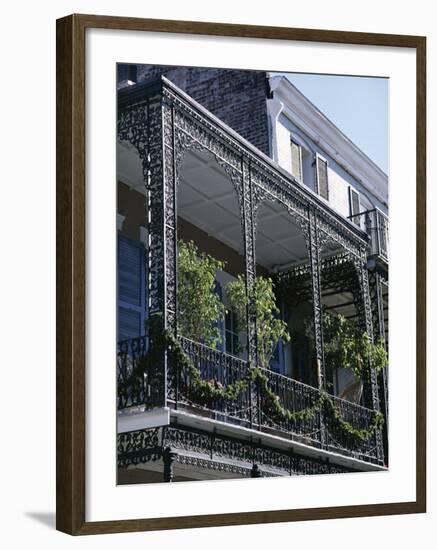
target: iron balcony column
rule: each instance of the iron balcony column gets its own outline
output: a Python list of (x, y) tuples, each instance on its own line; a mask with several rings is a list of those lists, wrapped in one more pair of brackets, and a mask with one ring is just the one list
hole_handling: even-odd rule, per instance
[(164, 464), (163, 477), (164, 482), (173, 482), (174, 476), (174, 462), (177, 456), (177, 453), (173, 451), (170, 447), (166, 447), (163, 451), (163, 460)]
[[(247, 339), (248, 361), (248, 369), (257, 365), (258, 354), (257, 345), (257, 324), (256, 316), (253, 305), (253, 296), (256, 280), (255, 237), (254, 207), (251, 172), (251, 163), (243, 157), (241, 159), (241, 176), (242, 190), (241, 199), (242, 203), (240, 206), (242, 217), (245, 264), (246, 288), (246, 295), (248, 296), (247, 313)], [(257, 413), (256, 421), (260, 429), (262, 422), (261, 398), (257, 382), (255, 386), (250, 388), (250, 422), (252, 426), (254, 419), (253, 409), (256, 403)]]
[[(360, 313), (360, 324), (370, 337), (371, 342), (374, 342), (374, 336), (372, 318), (372, 311), (367, 264), (367, 248), (361, 249), (361, 258), (355, 260), (361, 297), (359, 307), (357, 308)], [(367, 381), (365, 381), (365, 398), (368, 402), (364, 405), (379, 413), (380, 409), (378, 379), (377, 375), (369, 360), (369, 376)], [(375, 440), (378, 460), (382, 463), (384, 462), (384, 453), (383, 446), (382, 429), (377, 429), (375, 433)]]
[[(312, 291), (313, 313), (314, 336), (316, 357), (318, 385), (319, 391), (326, 391), (326, 379), (323, 338), (323, 318), (322, 303), (321, 268), (319, 234), (317, 224), (317, 215), (314, 209), (309, 207), (308, 211), (309, 221), (309, 249)], [(326, 424), (323, 406), (320, 411), (320, 440), (322, 447), (326, 445)]]

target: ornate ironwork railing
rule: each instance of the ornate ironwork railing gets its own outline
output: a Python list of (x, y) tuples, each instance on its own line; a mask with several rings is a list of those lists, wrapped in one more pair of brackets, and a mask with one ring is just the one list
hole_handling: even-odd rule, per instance
[(134, 406), (144, 405), (148, 406), (148, 399), (149, 395), (148, 386), (148, 371), (144, 364), (148, 348), (148, 339), (145, 335), (134, 339), (125, 340), (118, 343), (117, 360), (117, 392), (118, 408), (121, 409)]
[[(174, 407), (187, 406), (197, 414), (263, 431), (281, 432), (290, 438), (310, 445), (372, 462), (377, 462), (377, 443), (375, 433), (364, 441), (346, 432), (332, 414), (320, 405), (321, 393), (318, 389), (270, 370), (259, 369), (266, 379), (268, 387), (278, 399), (280, 406), (297, 414), (291, 418), (280, 415), (257, 383), (251, 382), (232, 400), (215, 398), (196, 387), (189, 372), (181, 368), (173, 358), (168, 360), (167, 382), (167, 398)], [(119, 342), (118, 359), (118, 409), (141, 405), (150, 407), (149, 375), (145, 358), (147, 351), (147, 337)], [(250, 364), (244, 360), (180, 336), (181, 347), (199, 373), (201, 380), (208, 381), (221, 389), (248, 379)], [(367, 430), (372, 423), (373, 413), (370, 409), (331, 395), (332, 402), (342, 419), (358, 430)]]
[[(221, 351), (217, 350), (183, 337), (179, 337), (182, 348), (199, 372), (202, 380), (214, 382), (221, 389), (245, 379), (248, 374), (248, 363), (241, 359)], [(201, 403), (205, 407), (215, 411), (220, 416), (224, 415), (228, 417), (250, 422), (252, 402), (251, 388), (242, 391), (235, 400), (231, 402), (226, 400), (212, 400), (198, 392), (191, 383), (190, 374), (185, 371), (177, 372), (178, 366), (174, 364), (169, 367), (168, 397), (179, 403), (184, 403), (195, 405)]]
[[(327, 415), (325, 419), (326, 427), (326, 444), (328, 449), (337, 452), (344, 454), (351, 455), (364, 460), (370, 459), (376, 456), (377, 449), (376, 432), (371, 435), (368, 439), (364, 440), (357, 439), (352, 435), (346, 433), (332, 416)], [(352, 402), (333, 396), (331, 396), (334, 405), (339, 412), (343, 420), (347, 422), (359, 430), (367, 430), (371, 425), (373, 414), (371, 410)]]
[(382, 211), (376, 208), (350, 216), (349, 218), (366, 231), (370, 238), (370, 244), (369, 255), (380, 257), (387, 262), (389, 254), (389, 223), (388, 218)]
[[(268, 385), (274, 394), (278, 396), (279, 402), (282, 407), (297, 413), (311, 410), (320, 398), (320, 393), (318, 389), (293, 379), (270, 370), (262, 369), (262, 373), (267, 377)], [(259, 415), (259, 422), (262, 426), (274, 428), (284, 432), (291, 433), (295, 436), (310, 441), (318, 446), (322, 444), (322, 418), (319, 410), (315, 410), (313, 416), (309, 414), (308, 418), (290, 419), (278, 416), (272, 408), (268, 400), (260, 394)]]

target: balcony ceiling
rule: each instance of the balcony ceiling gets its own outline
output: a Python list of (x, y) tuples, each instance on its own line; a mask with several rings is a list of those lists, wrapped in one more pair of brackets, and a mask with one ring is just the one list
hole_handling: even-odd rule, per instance
[[(228, 175), (211, 154), (194, 151), (188, 151), (185, 156), (181, 169), (178, 199), (178, 215), (184, 219), (243, 255), (242, 228), (236, 191)], [(309, 262), (303, 234), (283, 205), (277, 202), (265, 201), (259, 208), (257, 220), (256, 247), (257, 263), (272, 271), (285, 269), (291, 266)], [(130, 144), (117, 142), (117, 172), (118, 178), (141, 193), (145, 192), (141, 163), (137, 151)], [(339, 250), (329, 244), (322, 254), (333, 254)]]
[[(178, 194), (178, 215), (243, 255), (242, 228), (236, 191), (229, 177), (212, 155), (196, 152), (187, 152), (181, 171), (181, 182)], [(268, 201), (259, 208), (256, 247), (257, 263), (268, 269), (273, 270), (286, 266), (307, 262), (307, 252), (304, 238), (300, 230), (284, 207), (278, 203)]]

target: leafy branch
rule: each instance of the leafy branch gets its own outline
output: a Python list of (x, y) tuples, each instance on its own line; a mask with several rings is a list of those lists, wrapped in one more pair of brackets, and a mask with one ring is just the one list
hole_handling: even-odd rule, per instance
[(224, 269), (225, 263), (214, 258), (210, 255), (200, 252), (195, 244), (191, 241), (187, 243), (181, 240), (178, 244), (178, 282), (177, 287), (178, 309), (178, 330), (180, 334), (188, 338), (205, 344), (215, 349), (222, 339), (219, 323), (224, 320), (225, 308), (218, 295), (214, 292), (217, 271)]
[(252, 287), (247, 291), (245, 278), (240, 275), (237, 280), (229, 283), (226, 288), (226, 295), (237, 316), (238, 327), (239, 331), (247, 330), (247, 313), (252, 314), (256, 321), (258, 362), (261, 367), (267, 369), (274, 354), (276, 347), (281, 339), (285, 344), (291, 340), (288, 330), (287, 323), (280, 319), (280, 311), (277, 306), (271, 278), (260, 276), (256, 278)]
[(325, 358), (325, 362), (328, 369), (334, 369), (340, 366), (352, 370), (356, 376), (363, 380), (368, 379), (369, 373), (369, 364), (377, 373), (387, 366), (388, 358), (383, 339), (379, 339), (376, 343), (373, 343), (368, 333), (360, 331), (357, 323), (352, 322), (341, 315), (336, 315), (325, 313), (323, 317), (324, 350)]

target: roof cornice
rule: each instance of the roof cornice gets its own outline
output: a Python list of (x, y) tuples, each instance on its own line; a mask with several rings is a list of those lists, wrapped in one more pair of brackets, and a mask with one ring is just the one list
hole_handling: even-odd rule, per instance
[(282, 76), (270, 76), (269, 81), (270, 87), (273, 97), (284, 103), (283, 114), (306, 134), (322, 149), (344, 169), (357, 180), (371, 193), (387, 206), (388, 198), (388, 178), (386, 174), (308, 99), (286, 78)]

